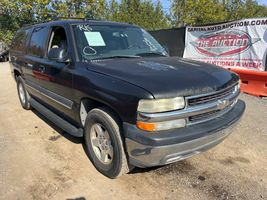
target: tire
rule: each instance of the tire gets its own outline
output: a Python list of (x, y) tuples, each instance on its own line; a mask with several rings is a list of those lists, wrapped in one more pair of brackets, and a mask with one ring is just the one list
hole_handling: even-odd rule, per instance
[(29, 102), (30, 96), (26, 90), (25, 87), (23, 79), (22, 79), (21, 76), (17, 77), (17, 89), (19, 98), (21, 105), (24, 109), (29, 110), (32, 108)]
[(115, 178), (121, 175), (129, 172), (129, 167), (124, 149), (119, 123), (115, 115), (108, 109), (103, 107), (91, 110), (88, 114), (86, 120), (84, 132), (84, 136), (86, 149), (88, 155), (95, 168), (104, 175), (110, 178)]

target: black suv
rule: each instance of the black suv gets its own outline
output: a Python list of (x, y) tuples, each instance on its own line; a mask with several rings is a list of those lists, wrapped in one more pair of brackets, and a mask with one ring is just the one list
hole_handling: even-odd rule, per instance
[(28, 109), (34, 108), (46, 117), (71, 135), (84, 138), (87, 153), (93, 164), (100, 172), (109, 177), (114, 178), (123, 173), (129, 172), (134, 166), (145, 167), (169, 164), (189, 157), (209, 149), (224, 140), (229, 134), (231, 129), (241, 117), (245, 109), (245, 103), (237, 98), (239, 94), (239, 77), (235, 74), (221, 68), (207, 64), (176, 57), (169, 57), (165, 49), (149, 34), (139, 27), (130, 24), (101, 21), (85, 20), (72, 20), (54, 21), (23, 27), (15, 35), (10, 51), (11, 71), (17, 83), (17, 88), (20, 101), (23, 108)]

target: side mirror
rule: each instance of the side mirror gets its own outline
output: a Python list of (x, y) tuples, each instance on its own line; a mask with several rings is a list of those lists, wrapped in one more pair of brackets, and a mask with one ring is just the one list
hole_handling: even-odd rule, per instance
[(48, 53), (48, 59), (59, 62), (69, 62), (70, 60), (71, 59), (67, 58), (67, 54), (65, 49), (61, 48), (51, 48)]

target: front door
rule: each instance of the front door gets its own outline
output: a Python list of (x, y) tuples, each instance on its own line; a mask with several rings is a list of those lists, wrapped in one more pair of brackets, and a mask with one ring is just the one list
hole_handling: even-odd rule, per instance
[(70, 62), (58, 62), (53, 60), (49, 60), (47, 56), (50, 49), (53, 48), (63, 48), (67, 55), (69, 51), (69, 41), (64, 27), (60, 26), (51, 26), (50, 29), (50, 34), (49, 38), (47, 42), (46, 50), (44, 59), (39, 63), (40, 70), (38, 75), (40, 80), (39, 81), (40, 83), (42, 100), (44, 104), (65, 119), (66, 119), (74, 123), (75, 119), (73, 112), (73, 97), (72, 80), (72, 76), (73, 64)]

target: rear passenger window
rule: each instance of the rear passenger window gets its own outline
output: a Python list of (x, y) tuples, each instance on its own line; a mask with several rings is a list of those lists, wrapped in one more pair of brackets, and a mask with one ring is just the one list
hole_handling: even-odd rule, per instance
[(24, 30), (20, 30), (16, 33), (12, 43), (11, 49), (12, 49), (19, 52), (25, 52), (26, 47), (26, 43), (27, 37), (30, 31), (30, 29), (26, 29)]
[(45, 52), (45, 47), (46, 41), (48, 34), (48, 30), (50, 30), (46, 27), (39, 27), (34, 29), (31, 37), (29, 49), (29, 54), (40, 57), (43, 57)]

